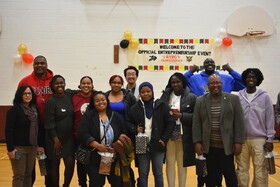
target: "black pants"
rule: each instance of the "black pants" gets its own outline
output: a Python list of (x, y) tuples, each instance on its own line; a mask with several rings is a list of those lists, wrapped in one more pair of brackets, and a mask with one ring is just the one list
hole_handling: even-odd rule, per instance
[(115, 174), (114, 167), (115, 167), (113, 163), (112, 164), (110, 175), (103, 175), (99, 174), (99, 165), (94, 164), (90, 164), (85, 166), (86, 167), (86, 171), (89, 177), (89, 187), (103, 187), (105, 184), (105, 178), (106, 176), (108, 180), (112, 187), (118, 187), (122, 186), (122, 181), (120, 176), (116, 176)]
[(47, 173), (48, 173), (45, 177), (45, 186), (48, 187), (53, 187), (53, 186), (50, 174), (50, 168), (51, 160), (47, 158), (46, 159), (47, 163), (46, 168), (47, 166)]
[[(197, 177), (198, 187), (203, 187), (206, 182), (207, 178), (207, 176), (202, 177), (204, 176), (199, 176)], [(217, 184), (214, 186), (218, 187), (222, 186), (222, 175), (220, 171), (217, 177), (216, 175), (216, 182), (215, 184)]]
[[(78, 162), (76, 162), (77, 170), (78, 182), (81, 187), (86, 187), (87, 185), (87, 175), (85, 165)], [(79, 140), (76, 139), (75, 142), (75, 146), (76, 146), (75, 150), (77, 150), (78, 146), (81, 144)]]
[(229, 155), (225, 155), (224, 149), (222, 149), (210, 147), (209, 151), (206, 155), (206, 163), (207, 167), (208, 175), (206, 182), (206, 186), (209, 187), (215, 187), (216, 185), (216, 179), (219, 174), (219, 170), (223, 174), (225, 179), (226, 185), (228, 187), (238, 187), (237, 176), (236, 178), (234, 163), (234, 156), (233, 154)]
[(77, 162), (77, 172), (79, 185), (83, 187), (87, 186), (87, 174), (85, 170), (85, 165), (81, 164), (82, 163)]

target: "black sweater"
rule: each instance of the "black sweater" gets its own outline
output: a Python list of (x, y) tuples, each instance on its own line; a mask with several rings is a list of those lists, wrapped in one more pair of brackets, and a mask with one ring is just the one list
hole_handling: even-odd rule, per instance
[[(6, 119), (6, 125), (5, 132), (6, 138), (7, 148), (9, 152), (13, 151), (15, 148), (15, 146), (31, 146), (29, 142), (29, 138), (30, 122), (27, 115), (24, 112), (22, 108), (18, 105), (11, 107), (11, 109), (7, 112)], [(44, 129), (41, 123), (39, 116), (39, 112), (37, 110), (38, 116), (38, 146), (43, 146), (44, 136)]]

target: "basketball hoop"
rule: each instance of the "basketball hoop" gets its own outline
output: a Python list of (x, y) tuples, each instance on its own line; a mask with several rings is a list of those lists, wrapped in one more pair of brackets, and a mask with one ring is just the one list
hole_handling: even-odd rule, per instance
[(247, 33), (246, 31), (246, 36), (261, 36), (266, 32), (264, 31), (248, 31)]

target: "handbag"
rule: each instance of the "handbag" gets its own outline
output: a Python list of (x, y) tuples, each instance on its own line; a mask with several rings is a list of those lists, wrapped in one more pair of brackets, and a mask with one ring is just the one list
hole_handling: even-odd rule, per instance
[(268, 174), (269, 174), (271, 175), (276, 173), (275, 164), (274, 156), (273, 152), (267, 152), (265, 156), (265, 163)]
[[(94, 148), (80, 144), (77, 149), (74, 155), (74, 157), (79, 163), (87, 165), (85, 164), (88, 164), (90, 162), (90, 158), (91, 152), (95, 150), (95, 148)], [(108, 129), (107, 127), (104, 135), (101, 140), (102, 141), (105, 137), (106, 133)], [(114, 114), (114, 112), (113, 112), (111, 117), (110, 120), (111, 122), (112, 117)]]
[(136, 154), (146, 154), (147, 152), (148, 136), (144, 133), (138, 133), (135, 137), (135, 150)]
[(74, 155), (74, 157), (79, 163), (84, 164), (88, 164), (90, 160), (90, 158), (91, 152), (95, 150), (96, 149), (80, 144), (77, 149)]
[(99, 153), (101, 157), (99, 169), (99, 174), (106, 175), (110, 175), (112, 162), (114, 161), (114, 155), (113, 153), (103, 152), (99, 152)]

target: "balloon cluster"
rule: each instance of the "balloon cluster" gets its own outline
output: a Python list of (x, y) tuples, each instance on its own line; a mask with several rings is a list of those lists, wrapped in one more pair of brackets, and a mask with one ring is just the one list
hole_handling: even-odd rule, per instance
[(132, 38), (132, 32), (128, 30), (124, 32), (124, 38), (120, 43), (120, 47), (125, 48), (129, 47), (132, 48), (137, 48), (139, 45), (139, 40), (136, 38)]
[(226, 30), (223, 28), (222, 27), (219, 31), (219, 37), (215, 39), (215, 43), (218, 47), (219, 46), (222, 44), (227, 47), (232, 45), (232, 39), (226, 36), (227, 34)]
[(27, 49), (28, 50), (26, 45), (24, 44), (20, 44), (18, 47), (18, 51), (19, 55), (18, 53), (14, 58), (14, 62), (17, 63), (19, 63), (23, 61), (24, 62), (28, 64), (32, 63), (34, 59), (34, 58), (31, 54), (27, 53)]

